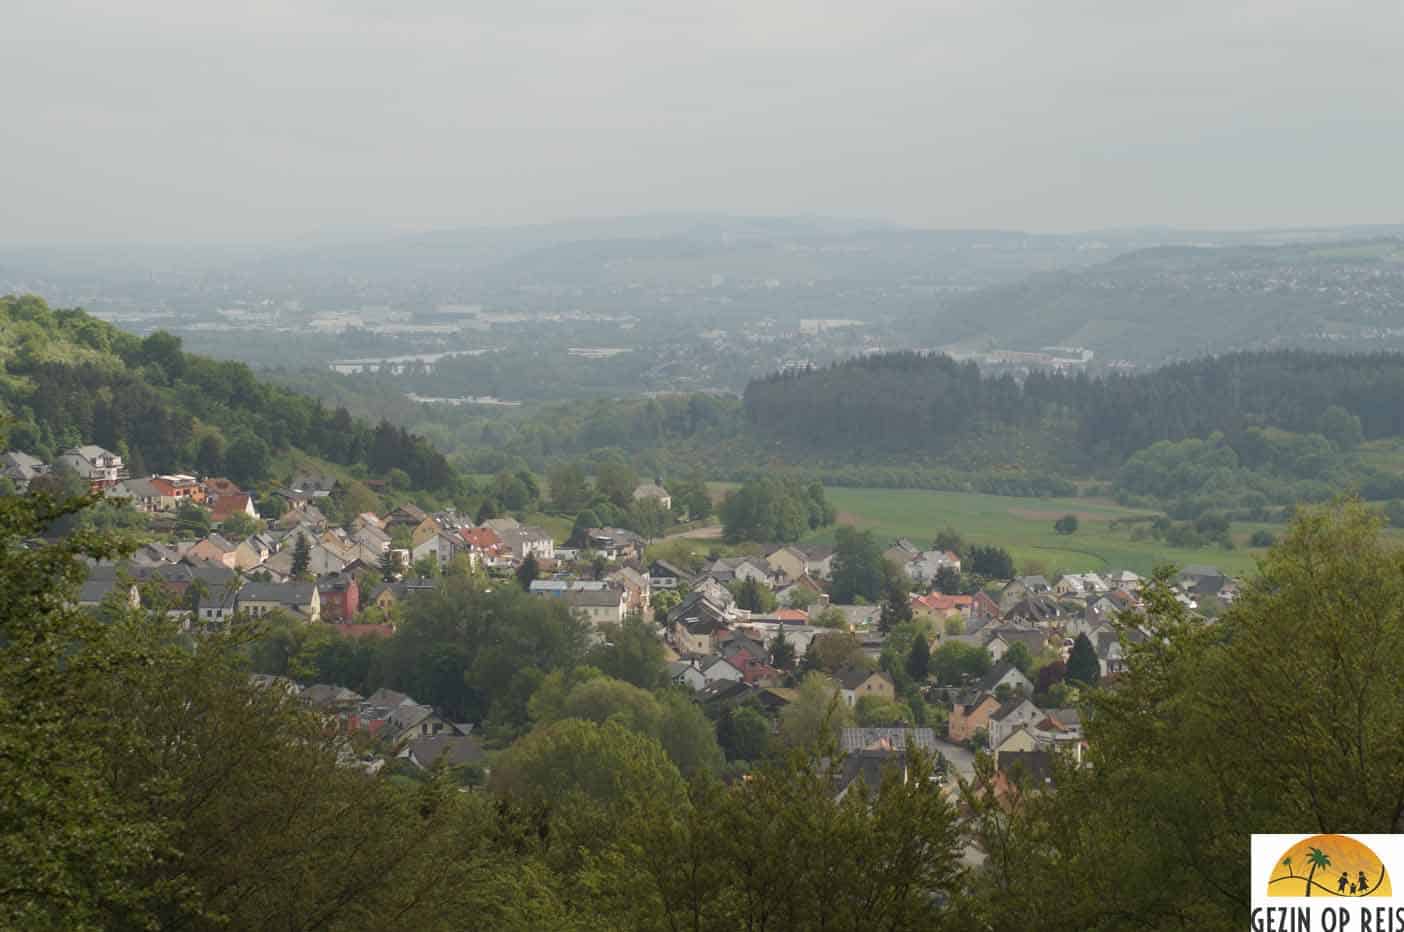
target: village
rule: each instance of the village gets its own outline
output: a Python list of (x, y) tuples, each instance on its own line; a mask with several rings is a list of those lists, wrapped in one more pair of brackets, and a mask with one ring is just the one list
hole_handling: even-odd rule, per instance
[[(802, 680), (823, 681), (834, 704), (834, 732), (845, 761), (834, 791), (841, 796), (856, 778), (877, 786), (883, 767), (904, 768), (910, 747), (938, 756), (949, 789), (971, 774), (975, 754), (990, 754), (999, 779), (1049, 780), (1058, 753), (1079, 763), (1086, 747), (1075, 690), (1113, 679), (1125, 669), (1125, 650), (1147, 636), (1132, 620), (1142, 608), (1143, 577), (1128, 571), (992, 579), (972, 594), (946, 594), (938, 583), (962, 576), (962, 557), (952, 550), (926, 549), (906, 539), (891, 542), (881, 558), (910, 588), (900, 630), (883, 617), (890, 606), (831, 602), (835, 548), (776, 545), (745, 556), (717, 556), (692, 569), (650, 554), (649, 541), (625, 528), (588, 528), (577, 546), (508, 516), (476, 522), (452, 511), (427, 512), (407, 502), (336, 525), (327, 516), (338, 492), (336, 480), (309, 474), (276, 491), (285, 508), (275, 520), (261, 520), (252, 495), (225, 478), (176, 475), (129, 478), (120, 456), (98, 447), (81, 445), (58, 458), (96, 494), (156, 517), (197, 509), (208, 518), (207, 533), (146, 542), (124, 560), (93, 564), (77, 603), (94, 611), (115, 604), (162, 611), (191, 631), (213, 630), (252, 620), (290, 619), (350, 639), (394, 637), (405, 601), (434, 590), (447, 575), (476, 573), (522, 587), (535, 598), (560, 600), (602, 640), (629, 618), (644, 619), (663, 647), (669, 681), (692, 698), (715, 724), (747, 709), (762, 715), (776, 735), (785, 709), (798, 699)], [(466, 770), (480, 781), (491, 755), (476, 722), (458, 722), (404, 693), (383, 688), (365, 697), (341, 685), (256, 675), (256, 681), (288, 690), (365, 740), (347, 762), (374, 772), (392, 760), (426, 771), (437, 766)], [(1189, 566), (1174, 579), (1174, 598), (1191, 611), (1205, 598), (1231, 604), (1239, 584), (1211, 566)], [(35, 457), (6, 452), (0, 470), (18, 489), (49, 471)], [(671, 505), (662, 482), (644, 482), (633, 495)]]

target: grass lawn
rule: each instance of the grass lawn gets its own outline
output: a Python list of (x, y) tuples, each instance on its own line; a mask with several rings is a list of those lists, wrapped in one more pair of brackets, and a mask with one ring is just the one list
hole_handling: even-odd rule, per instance
[[(997, 544), (1009, 550), (1019, 566), (1034, 560), (1050, 573), (1114, 569), (1128, 569), (1144, 575), (1160, 564), (1212, 564), (1229, 573), (1247, 573), (1256, 569), (1255, 559), (1265, 551), (1247, 548), (1247, 536), (1260, 525), (1233, 527), (1236, 550), (1215, 547), (1192, 549), (1171, 548), (1156, 540), (1132, 540), (1130, 526), (1110, 527), (1115, 519), (1152, 514), (1101, 500), (1017, 498), (968, 493), (854, 488), (827, 488), (826, 493), (839, 512), (839, 522), (874, 531), (884, 546), (899, 536), (926, 547), (941, 528), (954, 527), (968, 542)], [(1075, 534), (1059, 535), (1052, 529), (1055, 520), (1067, 512), (1078, 515), (1080, 526)], [(806, 542), (829, 542), (833, 537), (832, 527), (813, 534)]]

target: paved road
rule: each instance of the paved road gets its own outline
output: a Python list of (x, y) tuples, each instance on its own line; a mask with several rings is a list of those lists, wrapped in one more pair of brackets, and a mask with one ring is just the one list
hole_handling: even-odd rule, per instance
[(967, 780), (973, 776), (974, 753), (961, 746), (937, 737), (936, 742), (936, 748), (952, 768), (954, 775)]

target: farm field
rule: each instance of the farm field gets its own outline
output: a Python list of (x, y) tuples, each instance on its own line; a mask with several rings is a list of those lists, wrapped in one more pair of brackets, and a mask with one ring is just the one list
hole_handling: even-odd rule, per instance
[[(971, 493), (831, 487), (825, 491), (839, 513), (838, 523), (873, 531), (884, 544), (901, 536), (927, 547), (938, 531), (953, 526), (968, 542), (997, 544), (1009, 550), (1021, 568), (1030, 560), (1052, 573), (1125, 568), (1144, 575), (1161, 563), (1215, 565), (1227, 573), (1251, 573), (1264, 550), (1248, 548), (1247, 535), (1264, 525), (1237, 525), (1232, 529), (1237, 549), (1227, 550), (1215, 546), (1193, 549), (1173, 548), (1154, 540), (1131, 540), (1130, 526), (1110, 527), (1114, 520), (1153, 514), (1147, 511), (1126, 508), (1105, 500), (1072, 498), (1062, 499), (1016, 498)], [(1060, 515), (1077, 514), (1081, 526), (1076, 533), (1065, 536), (1054, 533), (1053, 524)], [(805, 542), (824, 543), (833, 539), (832, 527), (811, 535)]]

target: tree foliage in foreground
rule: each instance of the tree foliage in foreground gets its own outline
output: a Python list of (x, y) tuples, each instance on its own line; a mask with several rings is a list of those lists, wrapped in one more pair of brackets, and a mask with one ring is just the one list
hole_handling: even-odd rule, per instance
[[(981, 805), (972, 793), (978, 838), (991, 857), (980, 888), (994, 927), (1070, 930), (1242, 929), (1248, 926), (1249, 844), (1251, 833), (1396, 833), (1404, 831), (1404, 661), (1404, 551), (1381, 536), (1379, 520), (1355, 502), (1303, 513), (1237, 602), (1212, 625), (1191, 617), (1162, 582), (1147, 593), (1149, 640), (1128, 650), (1129, 669), (1109, 688), (1090, 693), (1087, 721), (1091, 767), (1059, 770), (1055, 793), (1025, 795), (1006, 808)], [(1046, 908), (1056, 890), (1058, 910)]]

